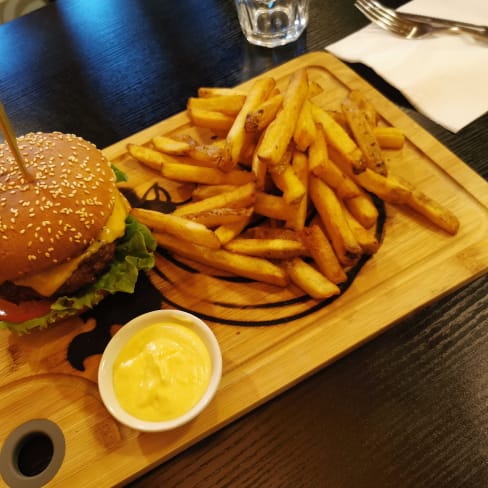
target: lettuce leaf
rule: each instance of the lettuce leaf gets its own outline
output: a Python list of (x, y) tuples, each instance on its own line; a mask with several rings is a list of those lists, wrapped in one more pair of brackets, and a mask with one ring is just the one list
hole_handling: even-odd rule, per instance
[(111, 167), (113, 172), (114, 172), (116, 179), (116, 183), (124, 182), (128, 181), (128, 177), (125, 173), (112, 163), (111, 162)]
[(135, 288), (139, 272), (151, 269), (155, 262), (153, 253), (156, 248), (156, 242), (147, 227), (140, 223), (132, 216), (128, 216), (126, 220), (126, 230), (124, 235), (117, 245), (115, 253), (115, 258), (108, 269), (97, 281), (76, 295), (59, 297), (51, 306), (51, 312), (47, 315), (17, 324), (12, 322), (0, 321), (0, 329), (9, 329), (18, 334), (25, 334), (33, 328), (44, 328), (57, 321), (75, 315), (92, 308), (100, 302), (106, 295), (121, 292), (132, 294)]

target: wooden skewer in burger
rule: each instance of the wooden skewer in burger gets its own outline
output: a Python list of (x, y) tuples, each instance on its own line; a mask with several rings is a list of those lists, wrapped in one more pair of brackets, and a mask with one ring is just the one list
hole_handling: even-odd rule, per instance
[(7, 144), (0, 144), (0, 329), (7, 329), (20, 334), (28, 332), (34, 328), (42, 328), (91, 308), (109, 294), (120, 292), (132, 293), (140, 270), (150, 269), (154, 264), (155, 242), (147, 228), (129, 215), (130, 206), (118, 189), (114, 168), (99, 149), (93, 144), (73, 134), (35, 132), (15, 138), (2, 106), (2, 126)]
[(28, 170), (21, 154), (18, 147), (16, 137), (11, 124), (4, 107), (2, 102), (0, 102), (0, 128), (4, 136), (5, 140), (9, 147), (21, 171), (24, 176), (28, 181), (32, 181), (34, 178), (32, 174)]

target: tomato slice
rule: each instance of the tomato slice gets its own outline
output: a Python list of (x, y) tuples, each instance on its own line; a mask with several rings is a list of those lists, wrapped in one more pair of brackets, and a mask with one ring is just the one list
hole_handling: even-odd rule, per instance
[(25, 301), (18, 305), (16, 304), (0, 298), (0, 320), (15, 323), (20, 323), (32, 319), (46, 315), (50, 312), (52, 301), (48, 300), (39, 300)]

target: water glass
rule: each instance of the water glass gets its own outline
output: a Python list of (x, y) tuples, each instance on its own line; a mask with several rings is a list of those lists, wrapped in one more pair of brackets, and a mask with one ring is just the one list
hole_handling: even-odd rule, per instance
[(284, 45), (297, 40), (304, 30), (308, 22), (308, 14), (309, 0), (235, 0), (239, 21), (243, 32), (249, 42), (253, 44), (270, 48)]

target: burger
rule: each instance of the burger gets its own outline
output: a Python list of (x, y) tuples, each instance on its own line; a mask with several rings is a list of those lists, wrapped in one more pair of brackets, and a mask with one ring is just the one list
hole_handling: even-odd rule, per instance
[(120, 292), (133, 293), (140, 270), (149, 270), (154, 264), (153, 252), (156, 245), (148, 229), (130, 215), (130, 206), (117, 187), (118, 177), (123, 176), (92, 143), (72, 134), (37, 132), (18, 137), (17, 142), (31, 177), (27, 179), (6, 144), (0, 145), (0, 329), (7, 328), (19, 334), (25, 333), (34, 328), (43, 328), (93, 307), (109, 294)]

